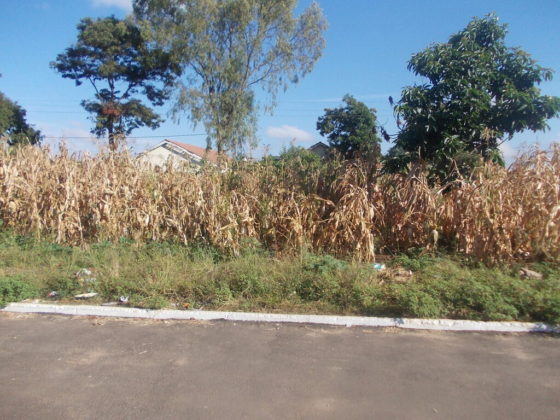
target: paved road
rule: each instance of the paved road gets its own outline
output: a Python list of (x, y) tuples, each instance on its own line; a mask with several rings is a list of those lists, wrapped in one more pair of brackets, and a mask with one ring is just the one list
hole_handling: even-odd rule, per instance
[(224, 419), (312, 418), (323, 419), (560, 419), (560, 337), (541, 335), (505, 335), (482, 333), (443, 333), (354, 328), (323, 328), (315, 326), (214, 322), (187, 322), (120, 320), (1, 313), (0, 321), (0, 419), (195, 419), (199, 418)]

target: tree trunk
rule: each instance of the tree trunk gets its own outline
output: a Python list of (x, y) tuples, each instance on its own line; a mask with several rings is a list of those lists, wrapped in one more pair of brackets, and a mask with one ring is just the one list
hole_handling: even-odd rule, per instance
[(107, 124), (108, 135), (109, 149), (112, 152), (116, 151), (117, 147), (115, 137), (114, 127), (114, 123), (113, 118), (109, 118)]

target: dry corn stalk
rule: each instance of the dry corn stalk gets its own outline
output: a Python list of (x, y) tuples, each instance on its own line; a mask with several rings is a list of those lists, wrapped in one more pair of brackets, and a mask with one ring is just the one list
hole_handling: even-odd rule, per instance
[(470, 180), (463, 180), (445, 193), (442, 186), (431, 186), (422, 171), (416, 171), (407, 176), (376, 174), (377, 182), (368, 184), (367, 168), (357, 163), (340, 169), (332, 182), (327, 182), (318, 172), (304, 176), (291, 169), (280, 171), (271, 164), (246, 164), (223, 173), (208, 166), (198, 173), (170, 167), (157, 172), (142, 166), (127, 154), (99, 153), (96, 157), (70, 156), (64, 149), (54, 157), (48, 150), (30, 146), (11, 150), (0, 149), (0, 215), (3, 225), (21, 233), (52, 237), (59, 243), (81, 244), (127, 237), (141, 242), (171, 240), (188, 244), (202, 241), (229, 252), (238, 253), (245, 238), (253, 238), (279, 252), (296, 252), (303, 247), (364, 260), (373, 260), (376, 245), (391, 253), (414, 247), (432, 248), (438, 240), (454, 245), (459, 252), (491, 263), (519, 258), (560, 258), (560, 147), (554, 146), (547, 152), (537, 150), (522, 156), (508, 169), (488, 165), (477, 171)]

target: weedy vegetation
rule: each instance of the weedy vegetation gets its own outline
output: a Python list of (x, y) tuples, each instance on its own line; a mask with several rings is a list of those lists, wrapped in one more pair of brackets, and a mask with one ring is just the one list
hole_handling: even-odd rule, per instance
[[(45, 295), (56, 290), (56, 299), (66, 300), (81, 292), (96, 291), (98, 303), (127, 296), (129, 305), (151, 308), (166, 307), (423, 317), (560, 322), (560, 147), (523, 154), (508, 169), (489, 164), (476, 170), (473, 175), (444, 185), (430, 183), (420, 167), (413, 168), (408, 175), (383, 175), (376, 164), (306, 161), (296, 158), (287, 161), (270, 159), (252, 163), (231, 163), (228, 171), (209, 166), (193, 171), (169, 166), (161, 170), (147, 168), (126, 153), (100, 153), (94, 157), (69, 155), (64, 149), (56, 156), (38, 147), (23, 147), (0, 151), (0, 303)], [(386, 270), (375, 270), (371, 263), (380, 254), (393, 256)], [(93, 271), (96, 281), (86, 284), (74, 274), (85, 266)], [(523, 265), (542, 273), (542, 279), (522, 278), (518, 272)]]
[[(203, 309), (384, 316), (453, 318), (458, 319), (538, 321), (560, 323), (560, 270), (556, 264), (536, 263), (529, 266), (544, 274), (542, 279), (521, 278), (515, 265), (504, 268), (490, 268), (458, 258), (434, 254), (403, 254), (393, 259), (383, 271), (376, 270), (370, 263), (344, 261), (328, 255), (318, 255), (304, 250), (299, 254), (278, 258), (271, 252), (251, 243), (244, 244), (237, 256), (227, 255), (212, 247), (160, 242), (145, 244), (122, 240), (115, 243), (103, 242), (81, 247), (67, 247), (4, 231), (0, 237), (0, 304), (35, 297), (61, 302), (72, 302), (75, 294), (89, 292), (99, 293), (90, 303), (117, 302), (122, 295), (128, 298), (128, 305), (149, 308)], [(89, 268), (96, 281), (86, 282), (75, 275), (81, 268)], [(56, 297), (46, 298), (51, 290), (57, 292)]]
[(71, 156), (64, 150), (55, 157), (42, 148), (26, 147), (0, 151), (0, 215), (5, 227), (19, 234), (48, 239), (58, 244), (85, 245), (126, 238), (139, 243), (170, 241), (190, 245), (203, 243), (225, 253), (238, 255), (246, 241), (252, 241), (275, 253), (293, 255), (306, 248), (316, 253), (326, 253), (358, 261), (373, 261), (377, 252), (392, 254), (405, 252), (411, 248), (442, 249), (490, 264), (515, 261), (519, 259), (557, 261), (560, 255), (560, 146), (553, 146), (548, 152), (536, 151), (520, 156), (508, 169), (488, 164), (477, 169), (469, 179), (461, 178), (449, 184), (430, 184), (420, 166), (412, 169), (408, 175), (381, 175), (378, 167), (366, 162), (341, 163), (335, 161), (319, 165), (302, 161), (288, 162), (268, 160), (256, 163), (235, 163), (228, 171), (208, 166), (196, 172), (169, 167), (159, 171), (149, 169), (126, 153), (101, 153), (95, 157)]

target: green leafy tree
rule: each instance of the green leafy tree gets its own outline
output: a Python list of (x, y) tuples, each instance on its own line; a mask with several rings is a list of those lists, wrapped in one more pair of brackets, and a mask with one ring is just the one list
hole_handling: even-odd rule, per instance
[(318, 180), (325, 178), (333, 172), (329, 170), (328, 162), (323, 160), (316, 154), (300, 146), (291, 145), (289, 148), (283, 148), (279, 156), (269, 157), (263, 161), (271, 163), (276, 170), (276, 180), (283, 180), (291, 185), (298, 185), (304, 192), (308, 194), (316, 192)]
[(380, 145), (381, 140), (377, 134), (377, 122), (375, 109), (370, 109), (363, 103), (349, 95), (345, 95), (343, 99), (345, 106), (331, 109), (325, 109), (325, 114), (318, 119), (317, 128), (321, 135), (327, 137), (330, 146), (339, 152), (343, 158), (349, 159), (359, 157), (366, 158), (379, 157), (380, 153)]
[(148, 20), (152, 25), (160, 44), (180, 58), (185, 76), (180, 84), (180, 89), (174, 109), (176, 115), (187, 110), (193, 125), (203, 122), (209, 137), (209, 148), (213, 141), (218, 151), (241, 151), (248, 144), (254, 143), (258, 105), (255, 98), (255, 89), (261, 88), (271, 100), (264, 105), (267, 112), (273, 109), (279, 87), (286, 89), (290, 82), (294, 83), (312, 70), (324, 47), (323, 33), (327, 25), (321, 10), (315, 2), (298, 17), (293, 16), (297, 0), (134, 0), (134, 11), (138, 18)]
[(95, 125), (91, 132), (99, 137), (108, 135), (109, 145), (113, 150), (116, 146), (115, 140), (120, 136), (129, 135), (135, 128), (146, 126), (155, 129), (161, 124), (162, 119), (153, 109), (143, 103), (137, 96), (144, 95), (153, 106), (161, 106), (169, 96), (169, 89), (179, 68), (173, 64), (172, 56), (161, 49), (154, 47), (149, 31), (129, 20), (120, 20), (114, 17), (110, 17), (94, 20), (88, 18), (82, 19), (77, 27), (78, 31), (77, 43), (58, 56), (51, 66), (65, 78), (73, 79), (78, 87), (85, 81), (90, 82), (95, 91), (95, 99), (82, 101), (82, 105), (90, 114)]
[(502, 142), (510, 140), (514, 134), (527, 129), (535, 131), (547, 128), (546, 120), (559, 114), (560, 108), (560, 98), (541, 95), (537, 85), (552, 78), (552, 71), (537, 64), (528, 53), (518, 48), (507, 47), (504, 41), (507, 31), (506, 25), (499, 25), (497, 16), (489, 15), (483, 18), (475, 18), (460, 32), (450, 37), (448, 42), (433, 45), (413, 56), (408, 65), (409, 70), (427, 79), (427, 83), (404, 88), (401, 99), (395, 106), (397, 122), (401, 129), (386, 159), (386, 169), (390, 171), (403, 171), (412, 162), (419, 161), (424, 162), (434, 177), (445, 180), (456, 166), (465, 171), (483, 160), (488, 160), (503, 164), (503, 159), (498, 147)]
[(42, 136), (39, 130), (34, 129), (26, 120), (26, 111), (16, 103), (12, 101), (0, 92), (0, 138), (8, 143), (9, 146), (28, 144), (38, 144), (42, 141)]
[(283, 149), (280, 154), (276, 159), (276, 162), (280, 165), (284, 165), (289, 166), (298, 165), (303, 167), (316, 169), (322, 166), (323, 163), (320, 157), (314, 153), (300, 146), (295, 146), (293, 145), (288, 148)]

